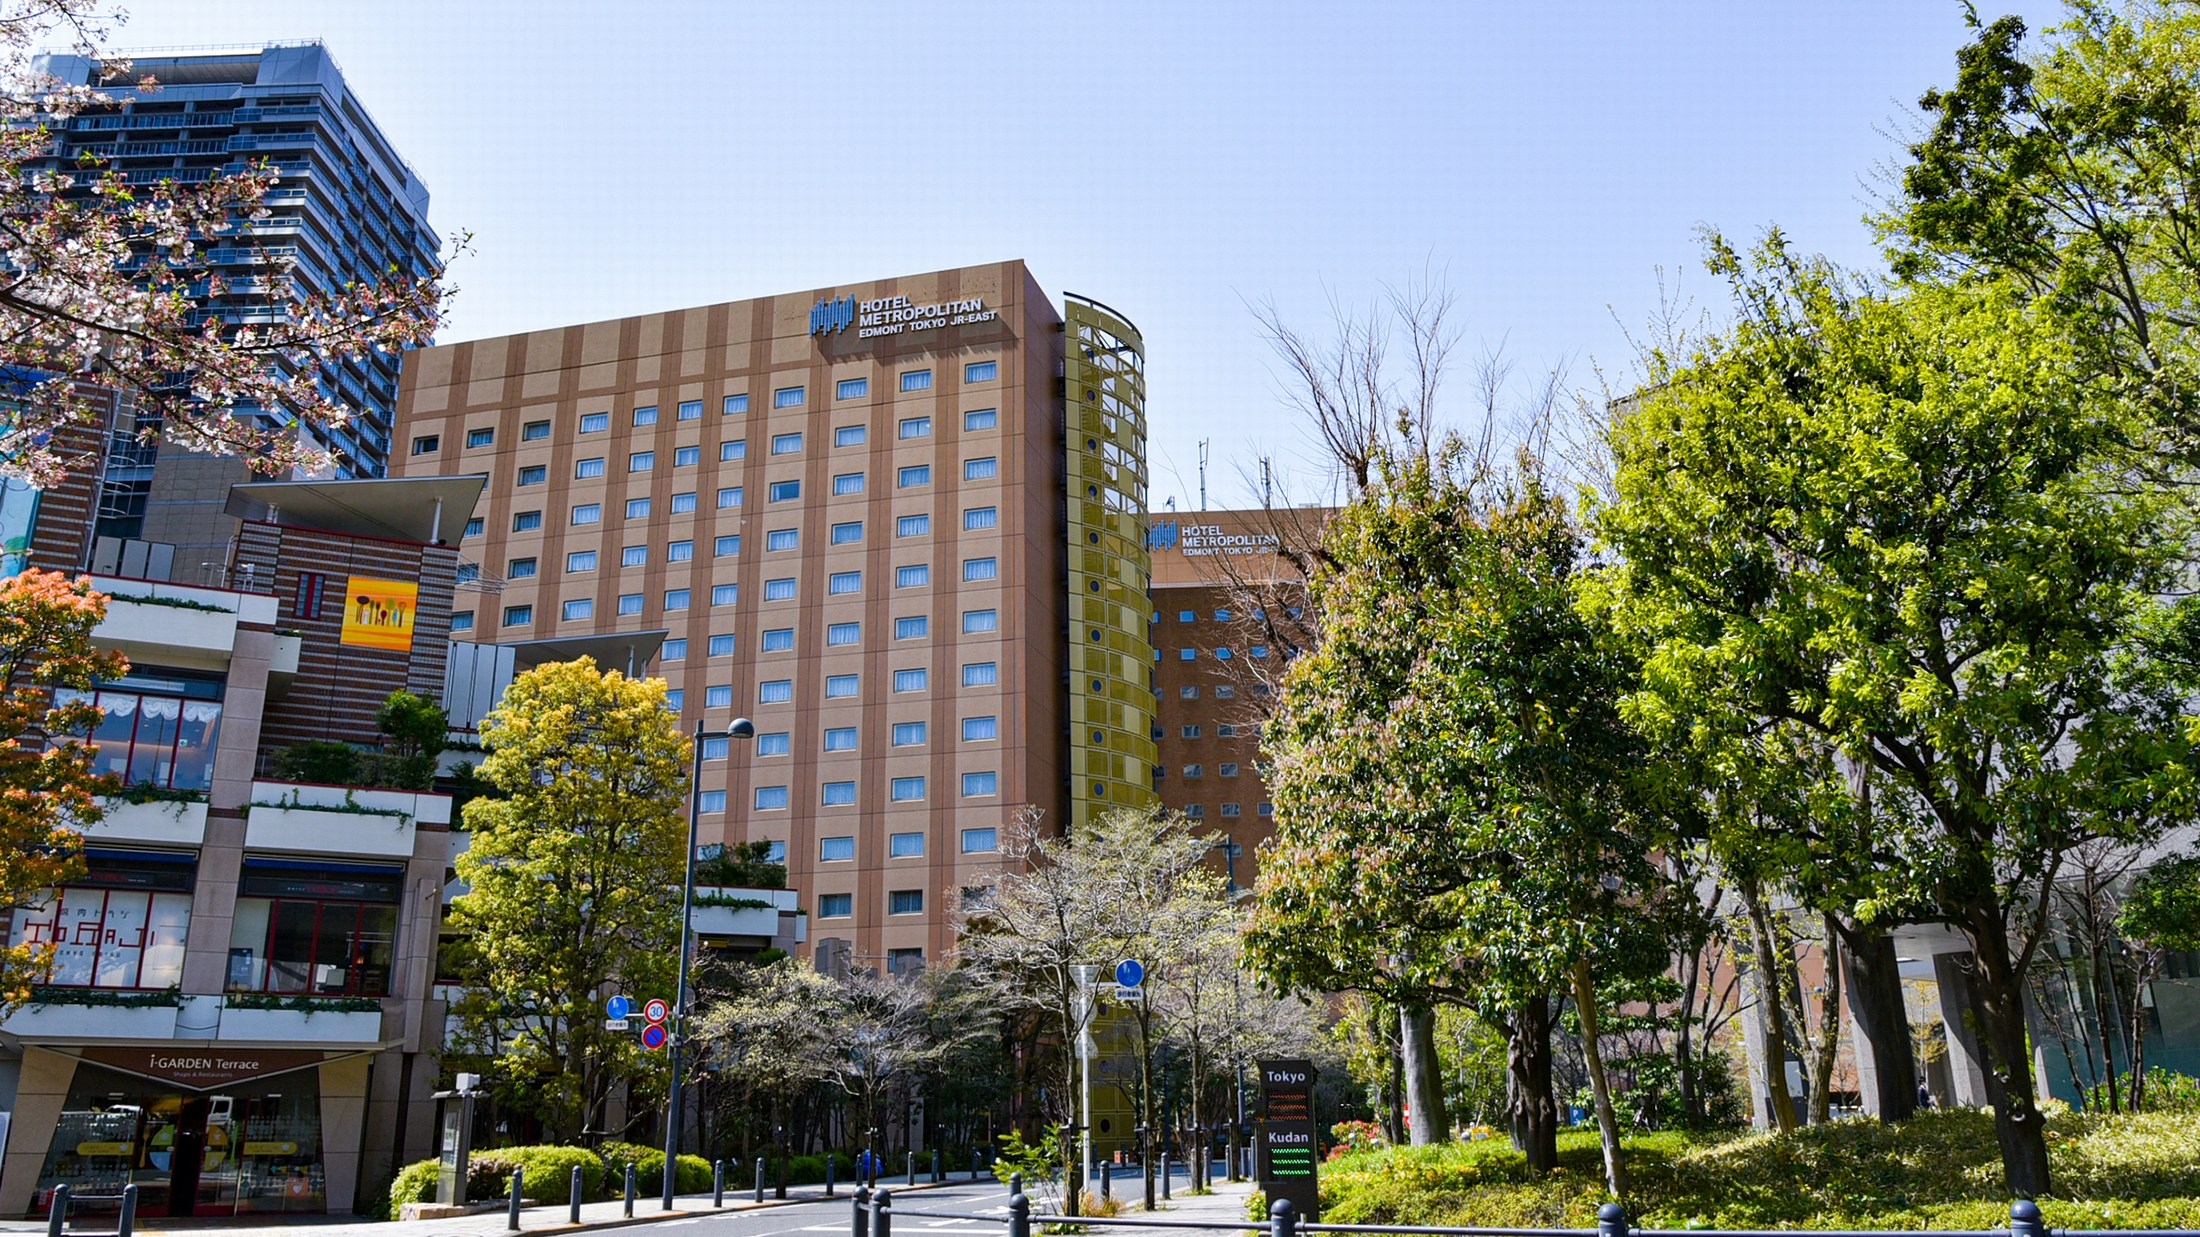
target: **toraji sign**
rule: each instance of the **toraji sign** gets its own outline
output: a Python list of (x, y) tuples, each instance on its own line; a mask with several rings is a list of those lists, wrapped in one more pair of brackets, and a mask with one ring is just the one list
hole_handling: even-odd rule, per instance
[(344, 615), (339, 642), (346, 645), (405, 652), (411, 650), (418, 597), (418, 583), (353, 576), (348, 580), (344, 596)]

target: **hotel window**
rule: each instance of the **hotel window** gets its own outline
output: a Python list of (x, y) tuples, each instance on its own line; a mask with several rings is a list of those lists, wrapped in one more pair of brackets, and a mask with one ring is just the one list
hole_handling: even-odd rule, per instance
[(922, 857), (925, 852), (924, 844), (925, 836), (922, 832), (902, 832), (889, 835), (889, 857), (896, 858)]
[(748, 397), (746, 393), (725, 395), (722, 406), (722, 415), (729, 416), (745, 414), (748, 408)]
[(718, 536), (714, 542), (714, 555), (718, 557), (735, 556), (739, 554), (741, 546), (741, 537), (737, 535)]
[(622, 549), (621, 567), (634, 567), (647, 565), (648, 557), (648, 550), (646, 546), (627, 546)]
[(818, 899), (818, 918), (823, 919), (846, 918), (852, 917), (852, 894), (845, 893), (819, 894)]
[(788, 732), (770, 732), (760, 734), (756, 740), (758, 756), (785, 756), (791, 753), (791, 742)]
[(827, 728), (823, 733), (823, 750), (827, 752), (853, 751), (858, 749), (858, 731), (855, 727)]
[(697, 806), (699, 813), (722, 813), (726, 810), (727, 793), (723, 790), (699, 791)]
[(580, 420), (580, 433), (587, 433), (608, 431), (609, 421), (609, 414), (605, 412), (584, 414)]
[(668, 543), (667, 550), (667, 562), (678, 562), (691, 561), (694, 556), (694, 542), (690, 540), (679, 540)]
[(551, 427), (551, 422), (547, 420), (538, 420), (524, 423), (522, 429), (522, 441), (546, 440), (550, 437)]
[(849, 622), (830, 624), (827, 630), (827, 646), (851, 646), (860, 643), (860, 623)]
[(644, 595), (639, 593), (620, 594), (617, 599), (617, 611), (620, 616), (630, 616), (643, 614), (645, 608)]
[(627, 500), (625, 507), (625, 518), (630, 519), (644, 519), (649, 516), (651, 508), (651, 500), (647, 498), (635, 498)]
[(840, 379), (836, 386), (836, 398), (843, 400), (859, 399), (866, 396), (868, 383), (866, 378)]
[(737, 461), (745, 458), (745, 440), (732, 440), (721, 443), (719, 459), (723, 462)]
[(966, 362), (964, 381), (966, 385), (996, 381), (997, 377), (997, 361)]
[(767, 843), (766, 861), (772, 863), (785, 863), (787, 843), (783, 840), (772, 840)]
[(687, 640), (683, 638), (666, 639), (661, 646), (660, 661), (685, 660), (687, 648)]
[(754, 793), (755, 810), (783, 810), (787, 808), (789, 799), (787, 788), (782, 786), (758, 786)]
[(542, 465), (521, 466), (518, 470), (516, 482), (517, 486), (527, 486), (541, 484), (546, 481), (547, 469)]
[(852, 781), (824, 782), (821, 788), (821, 803), (825, 806), (853, 806), (856, 802), (856, 784)]
[(899, 423), (899, 438), (905, 440), (921, 438), (932, 436), (932, 419), (927, 416), (903, 418)]
[(861, 521), (834, 523), (831, 527), (830, 540), (833, 545), (855, 544), (861, 542), (863, 525)]
[(829, 593), (833, 595), (847, 595), (861, 592), (862, 573), (858, 571), (832, 573), (829, 577)]
[(725, 487), (717, 490), (717, 508), (722, 509), (740, 508), (743, 504), (743, 487)]
[(922, 914), (924, 895), (922, 890), (899, 890), (889, 892), (889, 913), (895, 915), (907, 915)]
[(899, 380), (900, 390), (905, 393), (932, 389), (932, 375), (930, 370), (914, 370), (902, 373)]
[(691, 590), (683, 588), (665, 590), (663, 609), (668, 612), (677, 611), (683, 611), (689, 608), (691, 601)]
[(476, 516), (469, 518), (466, 523), (462, 535), (464, 537), (474, 537), (482, 535), (485, 530), (485, 518)]
[(658, 421), (658, 409), (654, 406), (645, 406), (634, 409), (632, 420), (632, 424), (637, 427), (653, 425)]
[(712, 634), (707, 641), (707, 656), (727, 656), (735, 653), (735, 636), (731, 634)]
[(965, 664), (962, 668), (962, 686), (967, 687), (981, 687), (998, 685), (997, 663), (991, 662)]
[(964, 474), (965, 481), (991, 479), (998, 476), (997, 457), (981, 457), (964, 461)]
[(771, 440), (770, 453), (775, 456), (798, 453), (802, 449), (803, 436), (799, 431), (774, 435)]
[(891, 779), (890, 785), (890, 799), (895, 802), (912, 802), (925, 800), (925, 780), (922, 776)]
[(785, 480), (770, 483), (767, 501), (774, 502), (788, 501), (800, 499), (800, 480)]
[(965, 559), (963, 565), (963, 580), (967, 582), (992, 580), (997, 578), (998, 574), (997, 558), (989, 557)]
[(845, 699), (857, 696), (859, 688), (858, 676), (853, 674), (826, 676), (824, 696), (828, 699)]
[(867, 438), (866, 427), (860, 425), (836, 427), (834, 434), (834, 447), (849, 447), (863, 445)]
[(897, 521), (897, 537), (911, 537), (928, 535), (930, 530), (930, 518), (928, 514), (900, 516)]
[(967, 773), (961, 774), (961, 792), (964, 797), (974, 797), (993, 796), (997, 794), (997, 773), (992, 771)]
[(502, 622), (504, 626), (518, 626), (531, 624), (532, 618), (532, 605), (516, 605), (505, 607), (503, 613)]
[(980, 507), (965, 510), (963, 514), (963, 527), (965, 531), (974, 531), (994, 528), (998, 526), (998, 510), (994, 507)]
[(929, 581), (929, 567), (923, 563), (896, 568), (896, 588), (925, 586)]
[(908, 488), (929, 485), (931, 480), (931, 469), (927, 464), (900, 468), (897, 474), (897, 485), (902, 488)]
[(895, 622), (895, 640), (924, 638), (928, 633), (928, 616), (923, 616), (898, 617)]
[(381, 996), (389, 991), (403, 875), (401, 869), (326, 862), (272, 862), (247, 859), (240, 874), (230, 933), (228, 990), (319, 995)]
[[(454, 583), (458, 585), (474, 584), (480, 581), (481, 568), (478, 564), (468, 563), (459, 563), (454, 570)], [(314, 580), (318, 581), (321, 577), (314, 576)], [(318, 617), (316, 603), (316, 611), (314, 617)], [(301, 582), (305, 578), (302, 573)]]
[(893, 676), (893, 690), (898, 693), (926, 690), (928, 683), (928, 671), (923, 668), (895, 670)]
[(764, 586), (764, 601), (794, 600), (796, 594), (796, 580), (791, 578), (766, 579)]
[(967, 411), (964, 416), (964, 427), (966, 432), (972, 432), (995, 429), (997, 422), (997, 414), (994, 408)]
[(697, 496), (694, 491), (674, 493), (671, 498), (671, 512), (675, 514), (694, 513), (697, 509)]
[(917, 746), (925, 745), (927, 738), (927, 723), (919, 722), (895, 723), (892, 730), (892, 745), (896, 747)]
[(583, 504), (572, 507), (570, 517), (570, 523), (576, 526), (600, 523), (602, 516), (601, 504)]
[(683, 446), (675, 448), (674, 459), (675, 467), (683, 467), (700, 465), (700, 446)]
[(737, 604), (738, 588), (737, 584), (720, 584), (713, 586), (710, 603), (714, 606)]
[(474, 615), (472, 611), (459, 611), (453, 613), (451, 620), (451, 631), (468, 631), (472, 629), (474, 624)]
[(998, 835), (997, 828), (991, 827), (961, 829), (961, 851), (965, 854), (990, 853), (998, 850)]
[(682, 401), (677, 405), (677, 420), (681, 421), (700, 420), (702, 413), (702, 400)]
[(412, 442), (411, 454), (417, 456), (439, 452), (440, 442), (439, 435), (425, 435), (414, 438)]
[(530, 557), (508, 560), (507, 579), (517, 579), (533, 577), (537, 574), (537, 559)]
[(767, 552), (787, 551), (799, 549), (799, 530), (795, 529), (767, 530)]
[(775, 389), (773, 400), (773, 407), (781, 409), (803, 406), (806, 389), (800, 386)]
[(987, 609), (964, 612), (962, 618), (962, 630), (964, 634), (992, 633), (998, 630), (998, 615), (996, 610)]
[(831, 492), (835, 495), (849, 495), (860, 494), (865, 491), (865, 474), (861, 472), (834, 475)]
[(762, 632), (761, 643), (761, 652), (791, 651), (794, 647), (794, 632), (790, 627), (779, 629), (768, 629)]
[(605, 460), (601, 457), (576, 460), (575, 475), (578, 479), (602, 478), (605, 474)]
[(997, 739), (997, 720), (994, 716), (963, 717), (961, 724), (962, 740), (966, 742), (991, 741)]
[(666, 706), (668, 710), (677, 713), (684, 707), (684, 691), (680, 689), (669, 689), (666, 693)]
[[(787, 703), (792, 701), (792, 680), (772, 680), (759, 683), (759, 701), (764, 704)], [(730, 688), (726, 688), (728, 705), (730, 706)]]
[(630, 453), (629, 462), (629, 473), (636, 473), (648, 472), (654, 469), (654, 451), (648, 451)]

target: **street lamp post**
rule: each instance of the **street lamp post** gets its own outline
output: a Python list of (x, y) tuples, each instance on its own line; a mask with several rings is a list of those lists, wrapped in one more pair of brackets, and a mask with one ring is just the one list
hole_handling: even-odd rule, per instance
[(705, 738), (754, 738), (754, 726), (747, 718), (736, 718), (723, 732), (709, 732), (699, 719), (693, 736), (679, 950), (678, 973), (667, 1047), (671, 1076), (669, 1089), (661, 1206), (668, 1212), (674, 1208), (677, 1166), (682, 1130), (682, 1076), (689, 980), (699, 808), (702, 743)]

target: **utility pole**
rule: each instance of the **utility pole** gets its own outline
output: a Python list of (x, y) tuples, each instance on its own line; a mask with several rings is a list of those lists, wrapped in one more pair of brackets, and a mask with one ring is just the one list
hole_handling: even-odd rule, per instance
[(1091, 965), (1080, 965), (1075, 968), (1079, 989), (1079, 1030), (1078, 1045), (1081, 1073), (1082, 1174), (1076, 1188), (1082, 1192), (1089, 1184), (1095, 1173), (1091, 1084), (1091, 1064), (1097, 1046), (1091, 1031), (1095, 1010), (1094, 982), (1098, 967)]

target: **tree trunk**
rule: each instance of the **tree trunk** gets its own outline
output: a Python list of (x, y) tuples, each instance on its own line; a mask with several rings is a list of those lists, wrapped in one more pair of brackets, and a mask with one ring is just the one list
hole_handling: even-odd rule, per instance
[(1673, 1056), (1681, 1109), (1686, 1123), (1693, 1125), (1704, 1122), (1706, 1114), (1702, 1110), (1692, 1049), (1696, 992), (1701, 970), (1701, 951), (1681, 962), (1682, 990), (1675, 1014), (1675, 1034)]
[(1823, 1125), (1830, 1120), (1830, 1090), (1840, 1041), (1841, 975), (1838, 938), (1832, 914), (1823, 915), (1824, 943), (1822, 953), (1825, 976), (1819, 1005), (1818, 1032), (1813, 1044), (1814, 1054), (1811, 1063), (1810, 1123)]
[(1755, 985), (1759, 1002), (1760, 1054), (1770, 1116), (1775, 1129), (1790, 1132), (1799, 1124), (1787, 1081), (1786, 1020), (1783, 1008), (1770, 914), (1764, 904), (1755, 880), (1741, 884), (1742, 899), (1752, 927)]
[(1600, 1133), (1608, 1188), (1614, 1198), (1626, 1198), (1627, 1184), (1620, 1146), (1620, 1136), (1599, 1042), (1596, 995), (1589, 963), (1585, 958), (1577, 958), (1573, 966), (1572, 983), (1582, 1034), (1584, 1058), (1590, 1080)]
[(1557, 1168), (1556, 1134), (1559, 1121), (1552, 1091), (1551, 1002), (1547, 996), (1537, 995), (1525, 1001), (1508, 1024), (1508, 1086), (1513, 1144), (1525, 1154), (1531, 1173), (1546, 1174)]
[(1849, 1005), (1860, 1038), (1869, 1045), (1873, 1063), (1877, 1117), (1886, 1122), (1904, 1121), (1915, 1113), (1918, 1078), (1892, 933), (1836, 917), (1833, 924), (1841, 939), (1841, 966), (1846, 976)]
[(1410, 1140), (1412, 1145), (1421, 1146), (1448, 1141), (1450, 1133), (1442, 1092), (1440, 1067), (1435, 1046), (1433, 1010), (1425, 1006), (1402, 1006), (1400, 1013), (1401, 1045), (1410, 1118)]
[(1977, 1041), (1987, 1060), (1982, 1062), (1986, 1097), (1993, 1109), (1996, 1137), (2002, 1154), (2006, 1187), (2018, 1198), (2036, 1199), (2050, 1193), (2051, 1176), (2042, 1116), (2038, 1111), (2023, 1007), (2022, 974), (2017, 971), (2002, 918), (1990, 908), (1979, 907), (1963, 927), (1973, 949), (1975, 969), (1969, 987)]
[(1383, 1016), (1381, 1004), (1371, 1002), (1368, 1011), (1371, 1031), (1383, 1042), (1390, 1069), (1385, 1108), (1388, 1137), (1393, 1145), (1406, 1145), (1408, 1138), (1405, 1119), (1405, 1071), (1403, 1054), (1399, 1047), (1398, 1032), (1401, 1028), (1398, 1020)]
[(2105, 934), (2101, 920), (2101, 896), (2098, 873), (2089, 866), (2085, 871), (2081, 892), (2085, 900), (2083, 922), (2085, 930), (2094, 1025), (2104, 1067), (2108, 1112), (2113, 1114), (2121, 1108), (2120, 1085), (2117, 1077), (2113, 1025), (2122, 1020), (2112, 1015), (2113, 976), (2108, 967)]
[(2130, 1110), (2135, 1113), (2143, 1110), (2146, 1083), (2145, 1060), (2147, 1018), (2143, 1002), (2146, 989), (2151, 982), (2157, 953), (2143, 947), (2135, 953), (2132, 996), (2130, 1006), (2128, 1056), (2131, 1066)]

